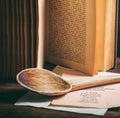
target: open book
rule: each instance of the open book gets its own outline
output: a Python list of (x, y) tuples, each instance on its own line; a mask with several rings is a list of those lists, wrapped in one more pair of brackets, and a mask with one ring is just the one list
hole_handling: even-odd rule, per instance
[(38, 59), (37, 66), (39, 67), (43, 66), (45, 60), (46, 60), (53, 63), (72, 68), (89, 74), (92, 75), (96, 74), (99, 71), (105, 71), (113, 67), (114, 67), (115, 45), (115, 38), (116, 30), (115, 26), (116, 22), (116, 0), (82, 0), (84, 1), (79, 0), (75, 1), (76, 0), (39, 0), (38, 3), (39, 22), (38, 33), (39, 38), (38, 51)]

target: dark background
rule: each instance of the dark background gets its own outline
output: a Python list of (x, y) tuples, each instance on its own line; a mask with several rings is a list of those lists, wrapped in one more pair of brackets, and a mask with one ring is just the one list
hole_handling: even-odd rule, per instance
[(117, 49), (117, 56), (120, 57), (120, 3), (119, 1), (119, 6), (118, 19), (118, 36)]

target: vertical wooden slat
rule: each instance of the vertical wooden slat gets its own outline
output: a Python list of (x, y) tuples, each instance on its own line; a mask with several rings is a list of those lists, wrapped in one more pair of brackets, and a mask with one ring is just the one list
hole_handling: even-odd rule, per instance
[(36, 63), (35, 63), (37, 68), (38, 66), (39, 68), (38, 54), (39, 56), (38, 52), (39, 50), (38, 46), (39, 42), (39, 36), (38, 32), (39, 24), (39, 18), (38, 5), (38, 0), (36, 0), (36, 4), (35, 2), (36, 6), (36, 10), (35, 8), (36, 12), (35, 11), (36, 15), (35, 13), (36, 17), (35, 15), (36, 19), (36, 25), (35, 29), (36, 33), (35, 31), (36, 35), (36, 54), (35, 52), (36, 56)]
[(12, 0), (12, 46), (13, 44), (12, 53), (13, 59), (12, 63), (13, 67), (12, 65), (13, 75), (15, 75), (16, 67), (15, 69), (16, 63), (16, 31), (15, 33), (16, 29), (15, 30), (16, 22), (16, 17), (15, 19), (16, 16), (15, 11), (16, 11), (15, 7), (16, 9), (15, 4), (15, 0)]
[(7, 53), (6, 51), (7, 56), (6, 67), (7, 65), (6, 71), (6, 75), (8, 78), (9, 74), (9, 64), (10, 62), (9, 63), (10, 59), (9, 57), (10, 57), (9, 53), (10, 55), (10, 50), (8, 49), (10, 49), (9, 45), (10, 41), (9, 32), (9, 1), (4, 0), (6, 1), (6, 45)]
[[(2, 18), (3, 14), (3, 7), (2, 2), (3, 4), (2, 0), (0, 0), (0, 21), (1, 25), (0, 32), (0, 48), (1, 46), (0, 53), (0, 66), (1, 64), (0, 73), (1, 77), (3, 76), (3, 53), (4, 55), (3, 48), (3, 16)], [(1, 79), (1, 78), (0, 78), (0, 79)]]
[(11, 13), (12, 15), (11, 8), (11, 0), (7, 1), (6, 2), (6, 27), (7, 25), (6, 30), (7, 30), (6, 33), (6, 39), (7, 45), (6, 43), (7, 47), (6, 46), (7, 50), (7, 58), (6, 65), (7, 63), (6, 74), (7, 78), (10, 77), (11, 79), (12, 73), (12, 69), (11, 71), (12, 64), (12, 60), (11, 51), (12, 45), (11, 41), (12, 37), (11, 31), (12, 23), (11, 24), (12, 18), (11, 20), (12, 16)]
[(20, 56), (21, 60), (20, 58), (21, 62), (20, 60), (21, 65), (20, 63), (21, 66), (21, 69), (24, 69), (25, 62), (24, 59), (25, 52), (24, 49), (25, 51), (24, 42), (24, 19), (23, 6), (23, 0), (19, 0), (20, 12), (20, 39), (21, 43), (20, 41), (21, 45), (20, 44), (21, 55), (20, 53), (21, 57)]
[(34, 0), (30, 0), (30, 7), (31, 21), (31, 64), (33, 68), (36, 64), (36, 57), (35, 59), (36, 55), (36, 51), (35, 53), (36, 49), (36, 1)]
[(20, 51), (21, 53), (20, 46), (20, 36), (19, 31), (20, 33), (20, 27), (19, 22), (20, 24), (20, 20), (19, 16), (20, 18), (19, 11), (19, 0), (16, 0), (16, 72), (14, 73), (18, 73), (20, 70)]
[(15, 40), (14, 38), (15, 46), (14, 44), (15, 50), (15, 63), (16, 61), (15, 65), (14, 69), (15, 67), (15, 73), (14, 74), (15, 76), (18, 68), (17, 65), (18, 67), (18, 50), (17, 41), (18, 41), (17, 37), (18, 39), (17, 34), (17, 0), (14, 0), (15, 7), (14, 16), (15, 14), (14, 20), (15, 24), (14, 31)]
[(29, 11), (29, 1), (28, 0), (24, 0), (24, 37), (25, 41), (24, 39), (25, 51), (25, 68), (28, 68), (30, 66), (31, 58), (29, 58), (30, 56), (30, 49), (31, 51), (30, 47), (31, 43), (30, 45), (30, 39), (31, 41), (30, 36), (30, 27), (31, 27), (29, 23), (30, 21), (29, 22), (30, 18), (29, 14), (30, 16)]
[(34, 57), (34, 67), (37, 67), (37, 37), (36, 32), (39, 30), (35, 28), (37, 28), (37, 12), (38, 14), (37, 4), (38, 0), (34, 0), (36, 1), (32, 0), (34, 1), (33, 11), (34, 10), (33, 12), (34, 16), (33, 15), (34, 21), (33, 20), (34, 24), (33, 27), (34, 25), (34, 53), (33, 51)]
[(9, 42), (10, 47), (9, 51), (10, 49), (10, 65), (9, 63), (10, 67), (10, 78), (14, 77), (12, 75), (12, 69), (11, 71), (12, 63), (12, 55), (11, 57), (12, 53), (11, 54), (12, 50), (12, 40), (11, 42), (12, 38), (12, 32), (11, 34), (12, 28), (12, 0), (9, 0), (9, 10), (8, 8), (9, 12), (9, 32), (10, 42), (9, 40), (10, 44)]
[[(3, 77), (7, 77), (6, 76), (6, 69), (7, 65), (6, 66), (7, 57), (6, 44), (7, 43), (6, 40), (6, 1), (4, 0), (2, 2), (3, 16)], [(4, 75), (5, 75), (5, 76), (4, 76)]]
[(27, 52), (26, 47), (27, 43), (26, 38), (27, 40), (26, 32), (27, 28), (26, 27), (26, 21), (27, 23), (26, 18), (26, 0), (24, 0), (23, 3), (23, 7), (24, 19), (23, 18), (24, 22), (24, 29), (23, 27), (24, 31), (24, 35), (23, 33), (24, 37), (24, 43), (23, 41), (24, 48), (24, 61), (25, 65), (24, 65), (26, 69), (27, 67), (27, 60), (28, 56), (27, 58)]
[(34, 1), (32, 0), (30, 0), (30, 7), (31, 21), (31, 65), (33, 68), (34, 64), (34, 53), (33, 55), (34, 49), (34, 14), (33, 7)]

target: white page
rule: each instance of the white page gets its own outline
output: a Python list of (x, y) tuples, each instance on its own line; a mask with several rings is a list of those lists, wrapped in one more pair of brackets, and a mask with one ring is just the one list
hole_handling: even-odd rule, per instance
[(91, 89), (87, 89), (71, 92), (63, 96), (57, 98), (52, 101), (53, 106), (54, 105), (63, 106), (67, 106), (71, 107), (69, 106), (78, 107), (83, 107), (100, 108), (109, 108), (116, 107), (120, 106), (120, 99), (119, 101), (120, 95), (120, 83), (112, 85), (111, 85), (99, 87), (95, 87)]
[(31, 92), (29, 92), (26, 94), (18, 100), (15, 104), (15, 105), (22, 106), (30, 106), (39, 108), (43, 108), (55, 110), (64, 111), (77, 113), (90, 114), (98, 115), (102, 116), (106, 113), (107, 109), (103, 109), (87, 108), (83, 108), (67, 107), (51, 106), (50, 105), (51, 101), (53, 98), (54, 97), (49, 97), (43, 96), (39, 94)]

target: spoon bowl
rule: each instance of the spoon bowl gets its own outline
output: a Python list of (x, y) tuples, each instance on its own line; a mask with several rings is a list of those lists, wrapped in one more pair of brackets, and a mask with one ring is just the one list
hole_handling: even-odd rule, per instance
[(23, 70), (17, 74), (17, 80), (19, 84), (28, 89), (35, 92), (45, 95), (49, 96), (53, 96), (62, 95), (67, 93), (72, 90), (72, 85), (67, 82), (64, 80), (58, 75), (48, 70), (39, 68), (28, 68)]

